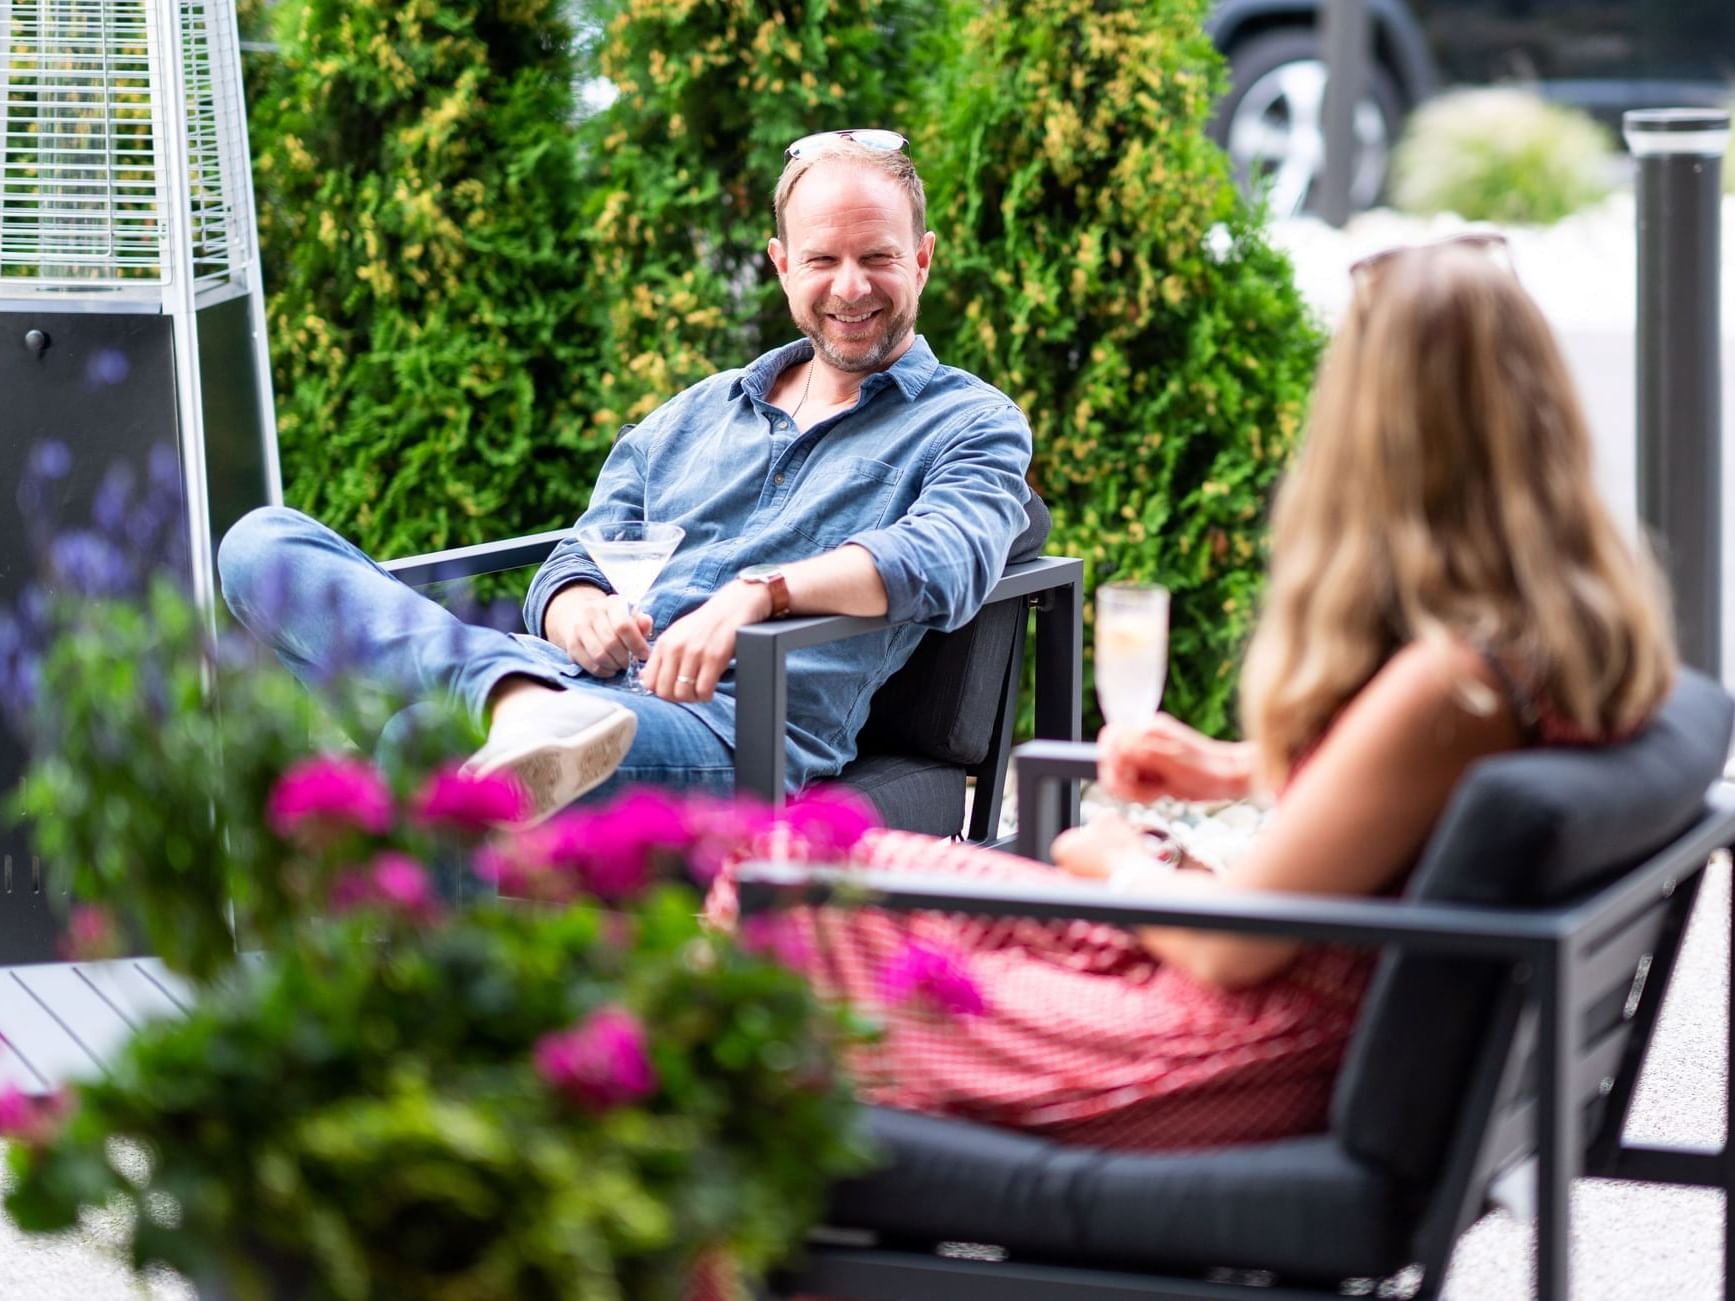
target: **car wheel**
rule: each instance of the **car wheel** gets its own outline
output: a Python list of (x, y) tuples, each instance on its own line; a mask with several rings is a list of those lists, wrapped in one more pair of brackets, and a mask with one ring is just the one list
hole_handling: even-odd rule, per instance
[[(1291, 29), (1264, 33), (1235, 45), (1229, 52), (1231, 88), (1218, 107), (1211, 132), (1229, 156), (1238, 182), (1252, 195), (1264, 193), (1272, 217), (1289, 217), (1317, 206), (1316, 190), (1324, 172), (1323, 108), (1326, 73), (1318, 38), (1312, 31)], [(1390, 73), (1376, 62), (1369, 67), (1369, 84), (1357, 107), (1354, 123), (1358, 150), (1350, 194), (1352, 208), (1369, 208), (1379, 199), (1402, 115), (1401, 100)]]

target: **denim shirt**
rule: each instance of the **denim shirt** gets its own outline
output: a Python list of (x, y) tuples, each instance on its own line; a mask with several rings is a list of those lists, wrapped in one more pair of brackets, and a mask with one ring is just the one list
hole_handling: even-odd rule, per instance
[[(1026, 526), (1024, 474), (1032, 454), (1029, 424), (1010, 398), (966, 372), (941, 365), (920, 335), (892, 367), (865, 378), (856, 405), (799, 433), (788, 413), (765, 400), (779, 373), (812, 357), (812, 345), (803, 339), (695, 384), (622, 432), (601, 470), (589, 507), (577, 524), (643, 520), (679, 524), (686, 536), (642, 603), (660, 632), (752, 564), (795, 562), (853, 542), (870, 552), (882, 579), (894, 627), (790, 653), (788, 674), (788, 762), (792, 785), (837, 773), (851, 758), (874, 691), (907, 659), (927, 628), (953, 629), (970, 621), (1003, 570), (1010, 545)], [(613, 590), (575, 537), (562, 541), (533, 580), (524, 608), (526, 628), (541, 636), (547, 603), (560, 588), (578, 581)], [(685, 704), (726, 743), (735, 744), (735, 681), (731, 666), (711, 701)]]

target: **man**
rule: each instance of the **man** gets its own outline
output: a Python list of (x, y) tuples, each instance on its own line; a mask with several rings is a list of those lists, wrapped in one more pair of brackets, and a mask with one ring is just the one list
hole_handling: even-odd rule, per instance
[[(788, 771), (794, 786), (836, 773), (850, 759), (873, 692), (907, 659), (926, 628), (957, 628), (974, 616), (1024, 525), (1030, 427), (1013, 402), (981, 380), (940, 364), (913, 326), (934, 253), (921, 182), (896, 133), (864, 130), (810, 136), (793, 145), (775, 196), (776, 235), (767, 248), (803, 339), (690, 387), (620, 434), (579, 525), (636, 520), (680, 524), (686, 536), (633, 616), (574, 536), (562, 542), (536, 576), (523, 609), (530, 637), (468, 626), (394, 580), (333, 532), (295, 512), (269, 507), (243, 518), (223, 541), (218, 562), (229, 607), (297, 672), (314, 678), (337, 621), (371, 678), (409, 698), (451, 691), (489, 722), (488, 742), (470, 761), (478, 771), (511, 771), (526, 784), (538, 819), (604, 783), (651, 782), (728, 792), (733, 786), (734, 696), (730, 666), (740, 626), (792, 614), (888, 615), (903, 624), (790, 656)], [(628, 657), (643, 659), (647, 696), (619, 689)]]

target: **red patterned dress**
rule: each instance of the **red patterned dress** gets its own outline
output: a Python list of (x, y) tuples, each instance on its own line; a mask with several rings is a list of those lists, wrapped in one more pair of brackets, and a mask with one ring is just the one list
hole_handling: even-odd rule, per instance
[[(874, 909), (825, 908), (789, 913), (798, 941), (787, 946), (819, 989), (880, 1011), (886, 1036), (853, 1061), (864, 1099), (877, 1104), (1024, 1130), (1070, 1143), (1125, 1149), (1171, 1149), (1242, 1143), (1323, 1129), (1331, 1090), (1371, 969), (1373, 955), (1331, 946), (1308, 949), (1279, 974), (1249, 989), (1227, 990), (1204, 984), (1151, 957), (1126, 930), (1100, 923), (981, 918), (933, 913), (894, 914)], [(863, 842), (854, 860), (863, 867), (1053, 882), (1056, 869), (1009, 855), (902, 832), (876, 832)], [(913, 941), (955, 955), (987, 1003), (982, 1014), (939, 1017), (918, 1007), (885, 1008), (880, 975)], [(724, 885), (720, 911), (732, 911)]]

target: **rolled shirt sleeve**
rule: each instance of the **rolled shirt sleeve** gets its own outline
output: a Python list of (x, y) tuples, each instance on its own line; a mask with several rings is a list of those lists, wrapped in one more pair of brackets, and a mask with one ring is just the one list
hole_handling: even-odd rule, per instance
[(1004, 396), (991, 391), (983, 408), (971, 415), (956, 434), (941, 443), (925, 471), (919, 496), (909, 511), (890, 525), (855, 534), (847, 540), (872, 555), (887, 594), (887, 619), (943, 630), (957, 629), (973, 618), (1005, 567), (1010, 547), (1029, 522), (1024, 505), (1030, 496), (1024, 477), (1031, 458), (1032, 435), (1024, 414)]

